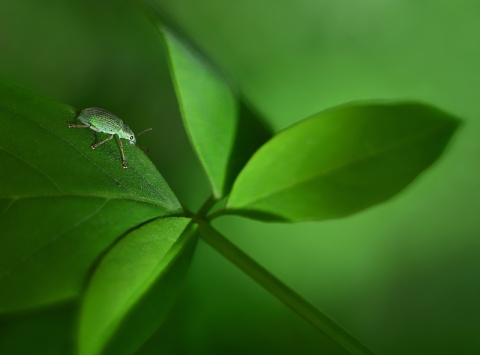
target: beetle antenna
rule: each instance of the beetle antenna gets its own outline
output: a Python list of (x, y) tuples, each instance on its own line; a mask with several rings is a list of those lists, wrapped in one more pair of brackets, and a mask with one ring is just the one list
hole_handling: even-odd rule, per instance
[[(141, 149), (146, 152), (149, 152), (149, 149), (143, 146), (136, 144), (134, 145), (138, 146)], [(145, 129), (145, 130), (141, 132), (136, 135), (137, 137), (144, 133), (148, 131), (151, 131), (152, 129), (153, 128), (149, 128)]]
[(149, 149), (146, 147), (136, 144), (135, 145), (137, 146), (141, 149), (146, 152), (149, 152)]
[(151, 131), (152, 129), (153, 128), (149, 128), (145, 129), (145, 130), (141, 132), (136, 135), (137, 137), (144, 133), (148, 131)]

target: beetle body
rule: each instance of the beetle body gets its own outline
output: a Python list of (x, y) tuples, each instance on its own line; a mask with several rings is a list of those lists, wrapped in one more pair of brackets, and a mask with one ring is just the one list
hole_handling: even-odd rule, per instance
[(120, 138), (129, 140), (130, 144), (136, 145), (136, 139), (134, 134), (131, 130), (128, 125), (124, 124), (122, 120), (112, 113), (104, 109), (92, 107), (93, 108), (87, 108), (81, 111), (80, 115), (78, 116), (78, 120), (82, 123), (89, 126), (93, 131), (110, 134), (116, 134)]
[[(87, 108), (81, 111), (77, 119), (81, 124), (68, 124), (68, 127), (73, 128), (89, 128), (96, 132), (111, 134), (106, 139), (90, 146), (93, 150), (102, 144), (116, 136), (121, 153), (123, 168), (127, 168), (125, 156), (122, 143), (120, 139), (127, 139), (132, 145), (136, 145), (136, 138), (134, 134), (131, 130), (128, 125), (124, 124), (122, 120), (112, 113), (104, 109), (93, 107), (91, 108)], [(150, 128), (138, 134), (139, 135), (151, 129)]]

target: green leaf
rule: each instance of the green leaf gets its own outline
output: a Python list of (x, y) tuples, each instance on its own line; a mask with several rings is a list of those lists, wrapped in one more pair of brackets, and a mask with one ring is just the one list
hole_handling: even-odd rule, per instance
[(179, 285), (188, 266), (196, 243), (196, 225), (191, 224), (191, 219), (173, 217), (155, 220), (130, 233), (117, 243), (102, 259), (89, 284), (84, 299), (80, 317), (79, 338), (79, 355), (108, 354), (133, 354), (163, 321), (171, 305)]
[(224, 77), (198, 52), (187, 44), (171, 31), (161, 25), (161, 30), (165, 38), (174, 85), (179, 102), (182, 118), (191, 142), (206, 172), (212, 186), (213, 194), (216, 198), (220, 198), (228, 192), (235, 177), (253, 152), (271, 136), (270, 131), (244, 104), (238, 102)]
[(234, 184), (227, 206), (228, 213), (236, 213), (260, 219), (293, 221), (330, 219), (346, 216), (386, 200), (399, 192), (440, 156), (459, 123), (457, 119), (432, 107), (416, 103), (386, 104), (369, 104), (365, 103), (338, 107), (317, 114), (279, 133), (258, 150), (242, 171)]
[(0, 314), (57, 302), (78, 296), (89, 268), (99, 255), (120, 236), (140, 224), (157, 217), (176, 214), (181, 210), (181, 206), (166, 183), (146, 156), (137, 147), (124, 144), (129, 169), (122, 169), (119, 148), (113, 139), (95, 150), (89, 149), (94, 140), (94, 132), (89, 129), (69, 129), (66, 124), (75, 122), (76, 112), (72, 108), (5, 83), (0, 82), (0, 165), (2, 169), (0, 176), (0, 306)]
[(0, 318), (0, 354), (17, 355), (45, 354), (52, 355), (64, 355), (73, 354), (74, 347), (71, 335), (75, 331), (78, 309), (78, 304), (70, 302), (50, 308), (6, 318)]

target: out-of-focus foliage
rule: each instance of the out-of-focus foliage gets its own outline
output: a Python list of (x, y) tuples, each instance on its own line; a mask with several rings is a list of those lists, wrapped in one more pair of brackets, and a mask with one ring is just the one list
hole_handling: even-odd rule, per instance
[(458, 124), (458, 120), (445, 113), (425, 105), (412, 103), (386, 104), (357, 103), (348, 106), (333, 108), (317, 114), (277, 134), (254, 155), (239, 176), (228, 199), (227, 208), (232, 212), (268, 220), (302, 221), (307, 220), (320, 220), (344, 217), (389, 199), (404, 188), (440, 156)]
[[(480, 272), (480, 262), (473, 251), (480, 249), (478, 216), (480, 169), (480, 107), (477, 99), (480, 83), (476, 75), (480, 54), (475, 38), (480, 32), (480, 5), (476, 0), (448, 1), (386, 1), (382, 2), (308, 1), (285, 3), (272, 0), (239, 2), (176, 0), (160, 1), (174, 19), (205, 48), (240, 85), (241, 89), (262, 111), (276, 128), (283, 128), (321, 109), (355, 100), (404, 98), (427, 102), (466, 119), (449, 149), (430, 170), (391, 202), (350, 218), (322, 223), (311, 223), (292, 226), (265, 224), (233, 217), (218, 221), (218, 225), (240, 246), (350, 329), (379, 353), (405, 354), (479, 352), (480, 345), (475, 336), (480, 309), (475, 297), (480, 287), (474, 275)], [(223, 269), (217, 273), (226, 281), (231, 280), (231, 290), (215, 298), (208, 294), (199, 295), (201, 289), (214, 288), (216, 281), (205, 276), (203, 270), (225, 264), (211, 254), (197, 257), (198, 268), (192, 268), (190, 295), (183, 304), (195, 303), (182, 325), (191, 329), (192, 338), (207, 349), (228, 349), (237, 334), (250, 338), (262, 333), (256, 345), (268, 347), (268, 335), (251, 327), (251, 319), (260, 320), (258, 307), (263, 307), (264, 317), (288, 317), (287, 312), (268, 303), (268, 298), (253, 284), (250, 289), (235, 270)], [(279, 322), (266, 323), (264, 329), (277, 328), (284, 342), (306, 352), (316, 342), (303, 331), (302, 345), (287, 341), (290, 328)], [(213, 320), (200, 336), (195, 333), (194, 320), (203, 317)], [(235, 319), (235, 333), (222, 326), (222, 321)], [(254, 347), (242, 343), (245, 351), (254, 351)], [(211, 309), (220, 302), (221, 306), (212, 314)], [(257, 311), (247, 311), (254, 306)]]
[(210, 181), (213, 196), (218, 199), (222, 197), (230, 191), (232, 181), (253, 152), (270, 136), (269, 130), (262, 121), (253, 114), (235, 95), (234, 90), (218, 70), (200, 53), (164, 25), (157, 23), (166, 45), (170, 66), (172, 78), (175, 87), (184, 124), (196, 153), (200, 160)]
[[(159, 2), (236, 80), (244, 93), (260, 108), (274, 126), (280, 129), (323, 108), (358, 99), (407, 98), (428, 102), (467, 119), (453, 145), (431, 170), (392, 202), (351, 218), (319, 224), (271, 225), (230, 217), (217, 222), (239, 245), (382, 354), (477, 353), (480, 348), (477, 333), (480, 307), (476, 296), (480, 288), (476, 275), (480, 272), (478, 226), (480, 127), (480, 110), (477, 98), (480, 86), (476, 73), (480, 57), (476, 39), (480, 33), (479, 4), (476, 0), (359, 2), (302, 0), (294, 3), (273, 1), (243, 2), (167, 0)], [(0, 76), (78, 107), (101, 106), (119, 114), (137, 131), (154, 125), (155, 134), (142, 136), (151, 150), (150, 156), (175, 191), (194, 206), (208, 194), (208, 184), (188, 147), (178, 114), (157, 32), (134, 7), (122, 2), (115, 3), (90, 1), (5, 1), (0, 7)], [(201, 246), (192, 268), (186, 291), (170, 320), (145, 348), (146, 355), (154, 343), (170, 354), (183, 349), (211, 354), (228, 352), (233, 348), (240, 352), (311, 353), (311, 349), (329, 345), (313, 330), (272, 299), (216, 254)], [(32, 352), (49, 339), (60, 339), (67, 329), (58, 326), (66, 312), (1, 320), (0, 345)], [(36, 332), (40, 329), (60, 337), (40, 337)], [(14, 334), (32, 341), (14, 342), (8, 335)]]

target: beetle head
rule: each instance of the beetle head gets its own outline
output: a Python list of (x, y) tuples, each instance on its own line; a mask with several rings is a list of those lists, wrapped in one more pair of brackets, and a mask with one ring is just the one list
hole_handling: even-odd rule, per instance
[(134, 134), (130, 128), (129, 127), (129, 126), (124, 124), (122, 130), (121, 134), (121, 138), (127, 139), (130, 143), (130, 144), (135, 145), (136, 143), (136, 138)]

